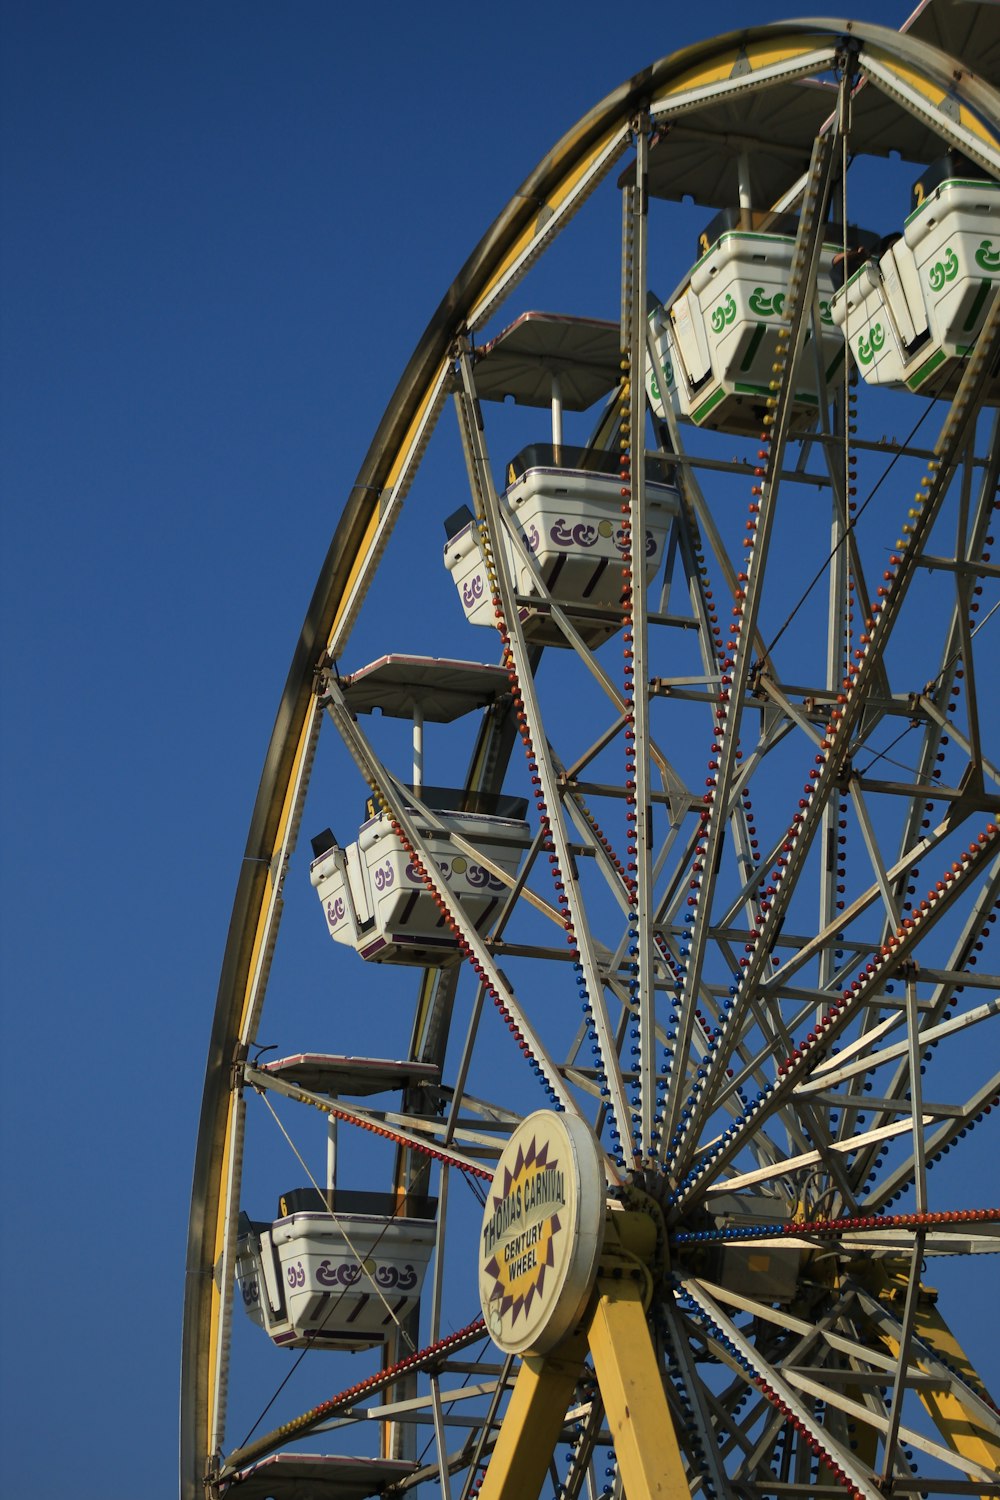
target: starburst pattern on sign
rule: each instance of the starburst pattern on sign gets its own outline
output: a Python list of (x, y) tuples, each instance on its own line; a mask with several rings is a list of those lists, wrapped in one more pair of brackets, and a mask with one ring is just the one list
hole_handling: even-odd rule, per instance
[[(491, 1306), (498, 1307), (500, 1316), (510, 1311), (513, 1324), (523, 1312), (526, 1318), (534, 1299), (543, 1295), (547, 1269), (554, 1265), (554, 1236), (563, 1228), (557, 1211), (531, 1223), (518, 1235), (508, 1237), (503, 1258), (495, 1254), (483, 1268), (485, 1275), (494, 1279), (488, 1300)], [(558, 1159), (549, 1159), (549, 1142), (544, 1143), (539, 1150), (533, 1135), (529, 1144), (519, 1148), (512, 1168), (503, 1167), (499, 1191), (492, 1193), (490, 1207), (495, 1214), (512, 1195), (524, 1190), (533, 1174), (558, 1169)], [(524, 1240), (523, 1247), (510, 1251), (510, 1241)]]

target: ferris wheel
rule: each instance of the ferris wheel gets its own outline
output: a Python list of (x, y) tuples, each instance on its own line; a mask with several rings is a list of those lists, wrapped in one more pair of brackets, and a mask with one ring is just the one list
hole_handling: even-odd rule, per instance
[(212, 1031), (191, 1204), (182, 1380), (181, 1491), (184, 1500), (426, 1495), (516, 1497), (1000, 1495), (1000, 1416), (953, 1322), (992, 1318), (981, 1257), (1000, 1249), (995, 1160), (997, 969), (1000, 567), (993, 559), (1000, 457), (1000, 8), (932, 0), (903, 35), (862, 23), (811, 21), (751, 27), (668, 56), (604, 99), (546, 156), (464, 265), (407, 365), (346, 501), (292, 661), (250, 825)]

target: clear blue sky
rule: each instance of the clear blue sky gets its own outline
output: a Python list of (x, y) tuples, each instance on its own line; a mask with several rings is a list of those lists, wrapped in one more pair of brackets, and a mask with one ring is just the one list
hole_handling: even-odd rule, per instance
[[(205, 1052), (233, 890), (267, 738), (302, 616), (334, 524), (390, 390), (421, 330), (468, 251), (535, 162), (590, 105), (644, 64), (711, 31), (794, 13), (794, 4), (612, 7), (603, 2), (339, 6), (332, 0), (123, 3), (4, 0), (2, 22), (3, 897), (3, 1287), (0, 1475), (6, 1492), (91, 1500), (176, 1493), (176, 1416), (186, 1217)], [(909, 6), (867, 3), (855, 12), (897, 25)]]

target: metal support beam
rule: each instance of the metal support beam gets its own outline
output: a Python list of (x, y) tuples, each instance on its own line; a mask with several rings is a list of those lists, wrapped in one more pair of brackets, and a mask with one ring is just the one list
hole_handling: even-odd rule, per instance
[[(553, 873), (563, 885), (566, 901), (566, 928), (586, 993), (605, 1071), (610, 1109), (614, 1112), (619, 1151), (626, 1152), (629, 1115), (619, 1059), (605, 997), (604, 981), (582, 899), (576, 866), (570, 850), (561, 805), (560, 791), (547, 739), (529, 653), (515, 604), (512, 579), (506, 552), (500, 506), (492, 478), (484, 434), (481, 425), (469, 345), (463, 340), (459, 346), (459, 369), (463, 386), (458, 403), (460, 422), (473, 491), (483, 509), (489, 543), (487, 565), (502, 608), (507, 637), (506, 657), (515, 673), (525, 727), (532, 747), (529, 765), (537, 768), (555, 860)], [(562, 1097), (564, 1107), (575, 1108), (568, 1096)]]
[(634, 846), (634, 902), (635, 934), (630, 943), (636, 968), (633, 996), (638, 1009), (639, 1077), (638, 1099), (633, 1099), (633, 1154), (648, 1160), (653, 1152), (656, 1079), (655, 1003), (652, 931), (652, 853), (653, 837), (650, 770), (649, 665), (646, 586), (645, 391), (648, 197), (648, 119), (641, 115), (635, 125), (635, 179), (625, 195), (626, 218), (623, 262), (622, 355), (628, 359), (628, 390), (630, 478), (622, 484), (628, 491), (629, 538), (626, 616), (626, 695), (630, 676), (634, 797), (628, 843)]
[[(744, 559), (745, 570), (734, 591), (742, 611), (723, 665), (716, 716), (716, 758), (710, 764), (714, 774), (703, 819), (698, 878), (683, 991), (679, 1001), (678, 1058), (689, 1055), (692, 1043), (696, 997), (707, 952), (716, 881), (727, 810), (721, 798), (735, 776), (743, 703), (755, 657), (754, 644), (779, 486), (776, 476), (782, 467), (789, 434), (791, 400), (795, 371), (809, 325), (804, 314), (811, 299), (820, 257), (820, 228), (834, 160), (830, 140), (821, 138), (814, 145), (809, 178), (794, 246), (790, 298), (786, 311), (787, 329), (783, 328), (781, 371), (768, 402), (767, 429), (771, 430), (759, 499), (753, 519), (753, 542)], [(719, 1055), (695, 1084), (685, 1106), (684, 1079), (679, 1066), (666, 1096), (663, 1138), (669, 1162), (683, 1156), (687, 1138), (696, 1138), (696, 1127), (712, 1105), (708, 1077), (714, 1079), (723, 1064)]]

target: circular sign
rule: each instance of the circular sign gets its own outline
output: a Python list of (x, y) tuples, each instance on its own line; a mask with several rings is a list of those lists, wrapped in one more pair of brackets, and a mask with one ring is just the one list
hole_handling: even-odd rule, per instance
[(479, 1246), (479, 1292), (484, 1317), (493, 1340), (505, 1353), (542, 1354), (553, 1348), (577, 1322), (588, 1300), (603, 1240), (605, 1214), (604, 1155), (589, 1126), (580, 1117), (542, 1110), (523, 1119), (500, 1156), (487, 1202)]

